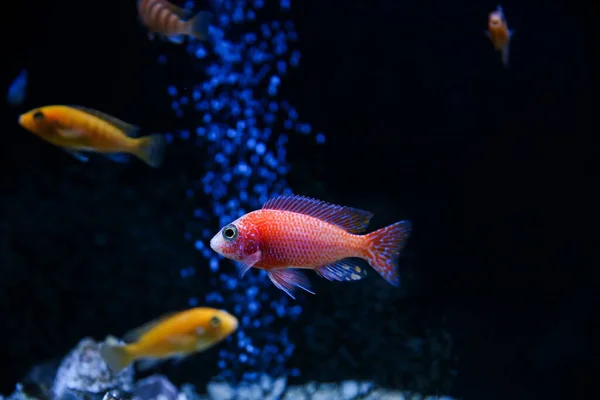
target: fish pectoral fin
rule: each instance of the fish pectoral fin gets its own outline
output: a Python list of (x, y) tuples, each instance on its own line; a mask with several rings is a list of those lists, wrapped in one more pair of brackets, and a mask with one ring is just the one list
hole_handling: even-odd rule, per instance
[(86, 156), (81, 152), (80, 152), (73, 150), (64, 149), (65, 153), (66, 152), (76, 159), (82, 162), (88, 162), (89, 160), (90, 159)]
[(181, 348), (190, 349), (195, 347), (196, 339), (195, 335), (171, 335), (165, 340), (169, 343), (177, 348)]
[(322, 277), (331, 281), (354, 281), (364, 279), (367, 275), (367, 268), (362, 264), (366, 263), (362, 260), (357, 258), (345, 258), (334, 263), (316, 268), (315, 271)]
[(57, 128), (56, 130), (59, 135), (65, 138), (71, 139), (75, 139), (84, 136), (86, 133), (83, 131), (75, 129)]
[(272, 270), (268, 272), (268, 276), (275, 286), (286, 293), (295, 300), (295, 298), (291, 293), (298, 287), (309, 293), (316, 294), (310, 290), (310, 282), (304, 274), (297, 270), (288, 268), (284, 269)]
[(261, 261), (262, 257), (262, 253), (259, 249), (256, 252), (246, 257), (240, 261), (239, 260), (240, 274), (240, 279), (241, 277), (242, 279), (246, 272), (259, 262)]

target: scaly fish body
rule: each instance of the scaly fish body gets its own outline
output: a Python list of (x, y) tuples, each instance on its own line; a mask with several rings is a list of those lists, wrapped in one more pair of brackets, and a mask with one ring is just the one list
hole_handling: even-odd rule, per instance
[(161, 164), (165, 143), (164, 137), (157, 135), (153, 135), (140, 138), (133, 137), (138, 133), (139, 128), (111, 116), (95, 110), (77, 106), (52, 105), (34, 109), (19, 116), (19, 124), (44, 140), (66, 150), (82, 161), (87, 161), (87, 157), (81, 153), (86, 152), (95, 152), (104, 154), (116, 159), (115, 155), (122, 154), (133, 154), (152, 166), (157, 167)]
[(125, 334), (124, 340), (130, 344), (118, 345), (101, 344), (100, 354), (111, 370), (116, 373), (131, 363), (140, 360), (162, 360), (175, 357), (185, 357), (197, 352), (205, 350), (222, 341), (234, 332), (238, 326), (238, 321), (234, 316), (224, 311), (211, 308), (198, 307), (185, 311), (167, 315)]
[(358, 259), (365, 260), (392, 285), (399, 285), (399, 276), (397, 268), (397, 259), (410, 233), (411, 225), (409, 221), (402, 221), (366, 235), (358, 234), (365, 230), (373, 215), (369, 212), (348, 207), (344, 207), (301, 196), (279, 196), (270, 200), (259, 210), (248, 213), (222, 228), (210, 241), (211, 248), (225, 257), (240, 262), (242, 276), (252, 267), (265, 270), (274, 284), (291, 296), (294, 288), (299, 287), (311, 293), (309, 282), (297, 269), (311, 269), (326, 279), (341, 281), (360, 280), (366, 276), (366, 269)]
[(509, 60), (509, 49), (510, 42), (513, 32), (508, 27), (506, 19), (504, 15), (502, 7), (498, 6), (496, 10), (492, 11), (489, 15), (488, 20), (488, 31), (485, 32), (488, 37), (491, 41), (495, 50), (501, 52), (503, 65), (508, 68)]
[(248, 214), (239, 223), (239, 230), (248, 231), (254, 227), (259, 234), (262, 256), (261, 260), (252, 266), (261, 269), (268, 270), (292, 266), (299, 268), (313, 269), (347, 257), (364, 257), (364, 236), (352, 234), (337, 226), (314, 217), (287, 211), (269, 210), (258, 210)]
[(140, 19), (149, 31), (149, 37), (153, 39), (153, 34), (157, 34), (163, 36), (176, 43), (181, 43), (184, 36), (192, 36), (205, 41), (208, 37), (209, 24), (212, 14), (205, 12), (201, 12), (189, 20), (186, 20), (190, 13), (188, 10), (178, 7), (166, 0), (138, 0), (137, 6)]

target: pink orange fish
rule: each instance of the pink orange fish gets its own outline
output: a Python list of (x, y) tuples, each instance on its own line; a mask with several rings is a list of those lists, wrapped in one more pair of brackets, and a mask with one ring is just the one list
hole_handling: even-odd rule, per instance
[(310, 283), (300, 270), (309, 268), (328, 280), (351, 281), (363, 279), (366, 275), (366, 269), (360, 259), (365, 261), (391, 284), (397, 286), (399, 282), (397, 260), (411, 231), (411, 222), (401, 221), (368, 234), (359, 234), (365, 230), (373, 215), (369, 212), (353, 208), (331, 204), (307, 197), (295, 195), (284, 195), (268, 200), (261, 209), (248, 213), (222, 228), (211, 240), (210, 245), (213, 250), (225, 257), (240, 262), (242, 276), (252, 267), (265, 270), (274, 284), (293, 298), (292, 291), (298, 287), (312, 294)]

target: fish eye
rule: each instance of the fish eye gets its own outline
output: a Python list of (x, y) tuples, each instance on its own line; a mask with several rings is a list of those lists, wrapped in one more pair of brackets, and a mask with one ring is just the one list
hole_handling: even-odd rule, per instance
[(213, 316), (210, 321), (211, 326), (215, 328), (217, 328), (220, 324), (221, 322), (219, 317), (217, 316)]
[(230, 224), (230, 225), (225, 226), (222, 231), (223, 238), (227, 241), (233, 241), (238, 235), (238, 231), (236, 227), (234, 225)]
[(33, 115), (33, 119), (36, 121), (40, 121), (44, 119), (44, 113), (41, 111), (36, 111)]

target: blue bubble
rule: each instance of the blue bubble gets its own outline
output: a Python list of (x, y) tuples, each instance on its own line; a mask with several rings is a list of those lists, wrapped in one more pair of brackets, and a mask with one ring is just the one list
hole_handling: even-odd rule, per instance
[(319, 144), (324, 144), (326, 139), (325, 140), (325, 135), (321, 133), (318, 133), (316, 136), (316, 142)]
[(277, 62), (277, 70), (279, 74), (285, 75), (287, 71), (287, 66), (285, 61), (281, 60)]
[(196, 58), (201, 59), (205, 58), (207, 55), (207, 53), (205, 49), (201, 46), (200, 46), (196, 48), (195, 54), (194, 54)]
[(256, 153), (260, 155), (264, 154), (266, 150), (266, 147), (264, 143), (258, 143), (256, 146)]
[(299, 64), (301, 56), (299, 52), (297, 51), (295, 51), (291, 54), (289, 62), (290, 64), (291, 65), (295, 67)]
[(177, 96), (178, 92), (176, 87), (172, 85), (169, 85), (167, 89), (168, 94), (173, 97)]

